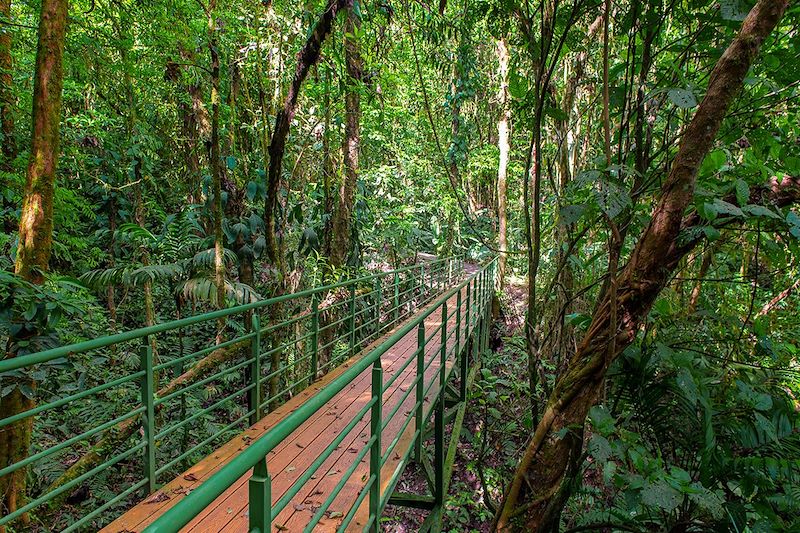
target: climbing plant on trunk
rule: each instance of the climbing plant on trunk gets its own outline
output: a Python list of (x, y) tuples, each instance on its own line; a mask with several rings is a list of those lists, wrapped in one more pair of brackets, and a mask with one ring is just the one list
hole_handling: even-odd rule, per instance
[[(63, 78), (63, 54), (65, 41), (68, 5), (67, 0), (42, 0), (39, 26), (32, 112), (33, 121), (30, 157), (26, 175), (26, 182), (19, 229), (19, 242), (14, 269), (16, 275), (35, 284), (42, 284), (45, 280), (52, 248), (53, 224), (53, 204), (59, 149)], [(16, 463), (27, 456), (30, 444), (33, 418), (29, 417), (9, 425), (0, 434), (0, 468)], [(13, 380), (9, 391), (0, 396), (0, 411), (5, 417), (24, 412), (34, 407), (34, 382), (28, 378), (8, 378), (3, 378), (1, 391), (9, 390), (8, 380)], [(25, 498), (26, 470), (22, 468), (0, 478), (0, 516), (15, 511)], [(35, 336), (38, 332), (23, 328), (16, 338), (10, 338), (5, 357), (15, 357), (20, 336)]]
[[(652, 305), (680, 261), (701, 239), (687, 232), (699, 222), (699, 216), (685, 213), (693, 198), (696, 175), (715, 138), (725, 116), (763, 42), (779, 22), (788, 4), (786, 0), (760, 0), (745, 18), (740, 31), (717, 62), (710, 76), (705, 96), (682, 136), (678, 152), (670, 167), (670, 171), (661, 188), (661, 195), (651, 215), (650, 223), (636, 244), (628, 263), (617, 276), (615, 306), (612, 310), (612, 297), (607, 292), (598, 305), (588, 330), (569, 363), (566, 373), (559, 377), (542, 416), (533, 433), (507, 492), (497, 523), (498, 530), (525, 529), (539, 531), (557, 530), (560, 513), (569, 492), (566, 482), (577, 467), (582, 445), (582, 429), (589, 410), (596, 401), (609, 365), (635, 338)], [(757, 198), (784, 204), (798, 199), (797, 181), (786, 179)], [(616, 330), (610, 335), (609, 326), (614, 315), (618, 317)], [(614, 350), (607, 348), (613, 342)]]
[(345, 101), (345, 129), (342, 147), (344, 171), (332, 220), (332, 239), (330, 253), (331, 264), (337, 268), (346, 264), (348, 256), (352, 248), (353, 211), (359, 166), (361, 106), (360, 99), (360, 85), (363, 74), (363, 62), (360, 54), (357, 33), (360, 27), (358, 16), (353, 8), (347, 12), (344, 28), (345, 65), (347, 70)]

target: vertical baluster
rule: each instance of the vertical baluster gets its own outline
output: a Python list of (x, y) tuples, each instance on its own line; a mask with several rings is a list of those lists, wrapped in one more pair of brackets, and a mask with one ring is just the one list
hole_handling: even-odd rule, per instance
[(460, 353), (461, 341), (460, 343), (461, 335), (461, 314), (462, 300), (461, 291), (460, 288), (456, 295), (456, 303), (455, 318), (456, 322), (455, 339), (455, 352), (456, 354)]
[(471, 290), (472, 280), (469, 280), (466, 286), (466, 306), (465, 329), (465, 339), (469, 338), (471, 334), (471, 325), (470, 321), (471, 311)]
[(434, 494), (435, 504), (441, 507), (444, 505), (444, 478), (445, 474), (444, 469), (444, 431), (445, 397), (446, 358), (447, 320), (448, 309), (447, 302), (443, 302), (442, 308), (441, 343), (439, 377), (439, 391), (434, 424)]
[(441, 324), (441, 335), (439, 380), (440, 390), (440, 394), (444, 394), (445, 380), (445, 364), (447, 356), (447, 326), (448, 306), (446, 301), (442, 303)]
[(453, 268), (453, 262), (452, 258), (448, 258), (447, 263), (447, 282), (448, 288), (452, 281)]
[(418, 463), (422, 458), (422, 436), (424, 428), (423, 418), (424, 402), (424, 380), (425, 360), (424, 356), (425, 348), (425, 331), (424, 322), (420, 322), (417, 328), (417, 349), (416, 353), (417, 361), (416, 375), (417, 379), (416, 384), (416, 403), (415, 428), (418, 433), (415, 444), (415, 457)]
[(268, 472), (266, 458), (263, 458), (254, 466), (253, 473), (248, 483), (249, 501), (249, 532), (257, 531), (260, 533), (270, 533), (271, 529), (271, 480)]
[[(457, 353), (461, 368), (460, 377), (460, 392), (459, 397), (462, 402), (466, 399), (466, 374), (468, 355), (466, 350), (462, 350), (461, 343), (461, 307), (462, 303), (461, 296), (461, 289), (457, 294), (457, 303), (456, 322), (457, 326), (456, 333), (456, 341), (458, 348)], [(467, 332), (464, 333), (465, 347), (466, 345)]]
[(374, 332), (378, 337), (381, 331), (380, 322), (381, 315), (382, 295), (382, 276), (375, 277), (375, 287), (376, 295), (375, 299), (374, 320), (375, 320), (374, 327)]
[(393, 323), (396, 324), (399, 320), (399, 274), (395, 271), (393, 279), (394, 288), (393, 307)]
[(379, 531), (380, 496), (381, 444), (382, 416), (383, 374), (380, 357), (374, 363), (372, 370), (372, 379), (371, 396), (373, 403), (371, 410), (371, 438), (374, 438), (370, 451), (370, 477), (375, 476), (370, 487), (369, 504), (370, 515), (372, 522), (369, 531), (375, 533)]
[(262, 412), (261, 403), (262, 399), (261, 388), (261, 359), (260, 355), (261, 337), (260, 319), (255, 312), (251, 316), (251, 331), (254, 335), (251, 342), (250, 380), (253, 386), (250, 390), (249, 395), (249, 409), (253, 411), (250, 416), (250, 425), (256, 424), (262, 417)]
[(317, 377), (319, 361), (318, 358), (319, 319), (319, 297), (316, 292), (312, 297), (311, 335), (310, 339), (311, 347), (311, 367), (309, 384), (314, 381)]
[(487, 290), (486, 301), (484, 309), (484, 328), (483, 351), (487, 350), (489, 346), (490, 331), (491, 323), (491, 312), (493, 293), (493, 285), (491, 282), (491, 276), (487, 272)]
[(155, 434), (154, 393), (153, 349), (148, 336), (144, 336), (140, 348), (140, 369), (144, 371), (141, 383), (141, 401), (145, 410), (143, 414), (143, 438), (146, 445), (144, 449), (144, 474), (148, 480), (148, 493), (154, 492), (156, 488)]
[(419, 289), (419, 305), (421, 306), (424, 301), (423, 295), (425, 291), (425, 276), (424, 261), (420, 265), (420, 270), (419, 285), (418, 283)]
[(356, 336), (355, 329), (355, 322), (356, 296), (355, 283), (350, 284), (350, 301), (349, 333), (349, 351), (351, 358), (355, 353)]

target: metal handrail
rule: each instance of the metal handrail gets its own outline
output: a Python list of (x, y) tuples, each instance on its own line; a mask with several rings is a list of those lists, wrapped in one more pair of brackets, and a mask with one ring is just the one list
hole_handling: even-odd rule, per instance
[[(62, 359), (70, 360), (81, 354), (91, 357), (93, 352), (111, 347), (129, 354), (138, 349), (139, 366), (133, 369), (120, 365), (122, 370), (96, 386), (72, 392), (60, 398), (55, 391), (49, 401), (12, 416), (0, 415), (0, 428), (71, 405), (84, 405), (100, 395), (127, 409), (122, 414), (113, 407), (108, 419), (93, 421), (90, 429), (78, 427), (74, 434), (57, 441), (48, 440), (28, 456), (0, 470), (0, 475), (6, 475), (98, 435), (122, 422), (135, 424), (145, 431), (134, 433), (111, 450), (113, 457), (29, 501), (14, 512), (0, 517), (0, 528), (20, 516), (72, 490), (112, 465), (143, 456), (143, 476), (131, 479), (131, 484), (65, 529), (71, 531), (84, 527), (106, 510), (144, 487), (146, 494), (155, 490), (159, 476), (169, 473), (202, 449), (249, 420), (251, 425), (260, 419), (265, 408), (272, 408), (283, 400), (290, 391), (298, 391), (357, 352), (356, 348), (399, 321), (403, 307), (418, 308), (429, 302), (435, 285), (446, 285), (446, 279), (454, 270), (461, 271), (463, 260), (456, 258), (445, 258), (378, 273), (260, 301), (89, 340), (0, 361), (0, 375), (18, 375), (45, 364), (60, 364)], [(159, 440), (188, 429), (190, 421), (227, 406), (241, 405), (246, 402), (246, 408), (212, 430), (209, 438), (198, 437), (188, 449), (164, 450), (159, 448)], [(243, 347), (247, 355), (239, 355), (194, 382), (170, 389), (160, 397), (156, 388), (157, 374), (177, 376), (216, 350)], [(187, 335), (180, 331), (190, 326), (216, 325), (217, 319), (234, 317), (248, 320), (247, 331), (222, 343), (203, 346), (203, 336), (211, 327), (195, 331), (186, 343), (194, 348), (175, 350), (176, 335)], [(252, 378), (233, 389), (228, 387), (199, 411), (176, 415), (176, 406), (185, 404), (190, 393), (221, 378)], [(320, 317), (329, 310), (319, 305), (322, 293), (344, 288), (350, 289), (347, 305), (333, 314), (346, 316), (326, 325)], [(267, 308), (294, 301), (295, 310), (302, 305), (305, 311), (280, 321), (261, 325), (260, 314), (274, 321)], [(156, 362), (149, 340), (166, 333), (172, 349), (172, 359)], [(291, 329), (284, 342), (273, 341), (273, 347), (261, 348), (262, 336), (277, 334)], [(320, 366), (318, 358), (323, 349), (320, 334), (327, 331), (326, 343), (331, 352), (329, 362)], [(284, 380), (274, 393), (262, 394), (272, 378)], [(168, 421), (156, 419), (155, 412), (163, 408), (172, 418)], [(61, 371), (73, 371), (73, 367), (50, 366)], [(280, 359), (278, 367), (273, 368), (271, 358)], [(368, 291), (355, 290), (370, 284)]]
[(13, 358), (0, 360), (0, 374), (25, 367), (43, 363), (67, 356), (117, 344), (122, 343), (204, 322), (209, 322), (229, 316), (267, 307), (279, 303), (310, 296), (340, 288), (353, 286), (363, 282), (390, 275), (419, 269), (420, 265), (433, 265), (451, 261), (455, 258), (445, 258), (414, 265), (391, 271), (382, 272), (348, 280), (329, 285), (316, 287), (295, 293), (287, 294), (203, 314), (132, 330), (38, 352)]
[[(380, 511), (389, 499), (380, 495), (380, 470), (384, 463), (380, 445), (382, 428), (382, 394), (384, 387), (380, 357), (411, 332), (418, 329), (419, 346), (413, 357), (418, 360), (417, 399), (409, 418), (416, 420), (415, 440), (421, 445), (422, 427), (435, 407), (430, 408), (426, 416), (422, 413), (425, 395), (422, 391), (425, 364), (424, 360), (426, 341), (423, 322), (434, 313), (440, 310), (443, 319), (448, 318), (447, 301), (456, 294), (460, 304), (462, 291), (466, 287), (468, 292), (465, 320), (457, 320), (457, 335), (465, 341), (454, 348), (463, 360), (466, 340), (481, 324), (479, 344), (485, 348), (488, 339), (486, 324), (493, 291), (493, 279), (496, 260), (492, 259), (476, 272), (440, 296), (424, 311), (392, 333), (387, 339), (353, 364), (331, 382), (276, 424), (272, 429), (250, 444), (224, 466), (173, 506), (146, 528), (145, 533), (177, 532), (211, 504), (251, 469), (253, 474), (250, 480), (250, 532), (266, 533), (270, 530), (271, 520), (299, 491), (305, 481), (302, 476), (281, 498), (278, 506), (273, 507), (270, 497), (270, 482), (266, 458), (269, 453), (367, 369), (372, 368), (372, 389), (370, 426), (372, 435), (362, 450), (370, 449), (370, 476), (339, 529), (344, 529), (355, 514), (355, 509), (369, 493), (370, 501), (370, 516), (366, 529), (377, 531)], [(440, 357), (439, 382), (442, 386), (451, 372), (447, 372), (445, 362), (448, 356), (446, 324), (445, 320), (439, 328), (443, 343), (432, 357)], [(437, 404), (437, 427), (443, 423), (438, 417), (444, 413), (443, 393), (444, 388), (440, 386)], [(305, 530), (310, 530), (322, 516), (326, 508), (324, 503)], [(314, 463), (320, 463), (332, 453), (332, 448), (327, 455), (321, 454)], [(400, 475), (397, 471), (388, 486), (393, 486)], [(366, 407), (356, 416), (357, 420), (366, 414)], [(331, 504), (336, 491), (325, 502)], [(306, 478), (314, 471), (307, 470)], [(455, 314), (460, 317), (461, 307)], [(339, 431), (336, 440), (343, 435)]]

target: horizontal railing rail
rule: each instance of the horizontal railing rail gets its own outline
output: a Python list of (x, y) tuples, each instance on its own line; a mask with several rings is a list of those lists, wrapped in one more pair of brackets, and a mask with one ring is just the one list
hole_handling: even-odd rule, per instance
[[(395, 330), (387, 339), (366, 354), (259, 438), (251, 443), (209, 478), (170, 508), (144, 530), (148, 533), (176, 532), (188, 524), (241, 478), (250, 471), (248, 512), (249, 532), (270, 532), (273, 521), (287, 506), (309, 480), (324, 478), (318, 471), (360, 422), (369, 420), (369, 438), (355, 453), (355, 458), (304, 527), (304, 531), (311, 531), (321, 520), (363, 459), (369, 458), (369, 474), (362, 479), (361, 489), (348, 509), (342, 512), (338, 531), (343, 531), (350, 525), (363, 501), (368, 500), (369, 516), (363, 530), (378, 531), (381, 513), (411, 456), (421, 459), (425, 428), (432, 414), (436, 418), (434, 464), (436, 469), (434, 497), (440, 506), (444, 500), (444, 391), (452, 372), (459, 372), (462, 390), (466, 385), (468, 346), (472, 346), (474, 357), (487, 346), (489, 316), (494, 289), (495, 260), (493, 259), (448, 290), (412, 319)], [(355, 413), (347, 425), (333, 435), (327, 446), (273, 505), (267, 456), (330, 401), (369, 369), (371, 392), (369, 400)], [(417, 345), (411, 356), (402, 361), (389, 380), (383, 378), (382, 356), (413, 331), (417, 331)], [(402, 436), (413, 422), (412, 445), (404, 452), (382, 492), (381, 487), (381, 470), (388, 463)], [(385, 394), (405, 370), (415, 362), (415, 377), (406, 389), (394, 389), (389, 393), (404, 392), (398, 399), (387, 402)], [(382, 439), (390, 422), (402, 411), (405, 418), (387, 446), (383, 446)], [(426, 372), (437, 360), (439, 364), (434, 376), (426, 383)], [(426, 328), (426, 319), (441, 316), (438, 326)], [(449, 302), (455, 298), (455, 306), (448, 311)], [(436, 397), (429, 396), (437, 383)], [(407, 403), (413, 394), (413, 403)]]
[[(463, 260), (449, 257), (224, 309), (0, 361), (0, 375), (5, 383), (39, 373), (33, 408), (11, 415), (0, 413), (0, 431), (21, 423), (33, 423), (33, 444), (27, 456), (0, 468), (0, 476), (10, 475), (26, 467), (33, 476), (29, 499), (15, 511), (0, 517), (0, 527), (44, 505), (73, 501), (69, 506), (59, 508), (57, 525), (48, 526), (52, 530), (72, 531), (88, 527), (95, 520), (104, 523), (131, 504), (137, 494), (154, 492), (160, 480), (171, 479), (308, 385), (434, 299), (438, 292), (462, 278)], [(219, 341), (218, 320), (225, 322), (225, 340)], [(80, 493), (90, 494), (81, 501)]]

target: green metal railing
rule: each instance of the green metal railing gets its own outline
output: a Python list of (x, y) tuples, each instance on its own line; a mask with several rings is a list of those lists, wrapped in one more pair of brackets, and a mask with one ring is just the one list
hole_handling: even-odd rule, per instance
[[(369, 417), (369, 439), (356, 452), (351, 465), (341, 474), (338, 482), (305, 526), (304, 531), (312, 531), (331, 506), (362, 460), (368, 457), (370, 473), (361, 480), (361, 490), (348, 509), (342, 510), (338, 532), (349, 528), (364, 499), (368, 501), (369, 516), (363, 530), (375, 532), (379, 530), (380, 515), (390, 499), (395, 503), (394, 490), (410, 458), (423, 459), (423, 442), (431, 436), (434, 440), (432, 496), (414, 504), (442, 511), (448, 480), (447, 464), (451, 465), (455, 448), (451, 438), (450, 449), (445, 457), (446, 391), (451, 374), (459, 373), (459, 402), (465, 406), (468, 359), (478, 360), (478, 354), (488, 346), (491, 303), (494, 292), (495, 260), (491, 260), (465, 280), (455, 285), (358, 361), (233, 458), (222, 468), (167, 511), (146, 529), (147, 533), (177, 532), (207, 508), (250, 470), (248, 512), (249, 532), (268, 533), (275, 518), (286, 508), (308, 481), (321, 475), (319, 469), (358, 423)], [(371, 395), (369, 400), (335, 437), (273, 505), (267, 455), (333, 398), (367, 370), (371, 380)], [(417, 347), (385, 381), (382, 356), (405, 337), (416, 331)], [(413, 445), (405, 450), (391, 476), (381, 491), (381, 471), (395, 451), (401, 437), (413, 422)], [(412, 363), (416, 366), (415, 378), (393, 405), (386, 405), (385, 393)], [(386, 427), (397, 414), (406, 418), (399, 430), (387, 434)], [(440, 325), (432, 332), (426, 331), (425, 320), (440, 315)], [(426, 372), (437, 359), (440, 364), (434, 376), (426, 382)], [(412, 393), (415, 399), (409, 411), (400, 411)], [(431, 415), (434, 419), (432, 436), (426, 432)], [(383, 436), (394, 438), (384, 446)], [(448, 321), (454, 318), (454, 327), (448, 327)], [(449, 306), (455, 296), (456, 305)]]
[[(0, 478), (25, 468), (36, 473), (32, 497), (16, 511), (0, 517), (0, 527), (11, 524), (15, 519), (46, 504), (57, 504), (78, 489), (86, 486), (95, 496), (87, 506), (74, 508), (69, 522), (56, 526), (66, 531), (78, 530), (118, 514), (138, 496), (155, 491), (160, 481), (171, 479), (218, 446), (261, 418), (265, 413), (291, 397), (433, 300), (442, 291), (463, 277), (463, 261), (450, 257), (217, 311), (0, 361), (0, 378), (19, 380), (37, 377), (36, 406), (12, 417), (0, 412), (0, 431), (20, 423), (33, 422), (33, 444), (27, 457), (0, 469)], [(105, 456), (82, 469), (73, 469), (61, 485), (53, 485), (64, 466), (94, 449)], [(225, 320), (227, 340), (217, 342), (217, 322)]]

